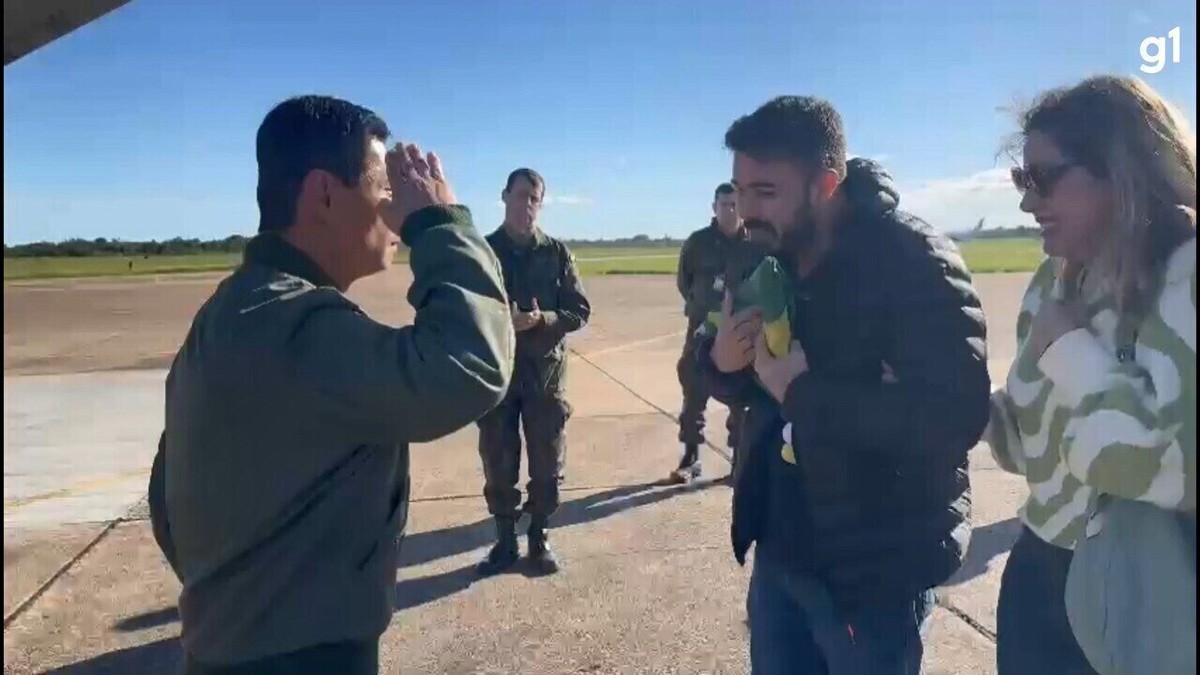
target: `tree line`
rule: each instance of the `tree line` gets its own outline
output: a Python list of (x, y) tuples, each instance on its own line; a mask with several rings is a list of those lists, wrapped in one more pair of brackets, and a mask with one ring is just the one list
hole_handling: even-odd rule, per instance
[(134, 257), (212, 253), (241, 253), (249, 238), (241, 235), (232, 235), (223, 239), (209, 240), (175, 238), (162, 241), (126, 241), (101, 237), (91, 240), (75, 238), (59, 242), (40, 242), (11, 246), (4, 244), (4, 258), (51, 257), (99, 257), (103, 256)]
[[(171, 256), (213, 253), (241, 253), (250, 238), (242, 235), (232, 235), (222, 239), (204, 240), (194, 238), (188, 239), (178, 237), (161, 241), (127, 241), (102, 237), (90, 240), (77, 238), (58, 242), (40, 242), (10, 246), (4, 245), (4, 258), (57, 257), (98, 257), (105, 256), (126, 257)], [(632, 237), (602, 240), (567, 240), (568, 245), (575, 248), (598, 247), (679, 247), (682, 242), (667, 236), (652, 238), (647, 235), (640, 234)]]

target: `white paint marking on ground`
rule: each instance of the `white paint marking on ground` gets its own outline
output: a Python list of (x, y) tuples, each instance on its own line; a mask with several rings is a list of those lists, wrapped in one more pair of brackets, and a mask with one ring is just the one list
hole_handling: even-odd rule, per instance
[(678, 253), (673, 254), (664, 254), (642, 255), (594, 257), (588, 258), (577, 257), (577, 263), (592, 262), (605, 262), (631, 260), (644, 260), (655, 259), (678, 258)]
[(667, 339), (676, 338), (685, 335), (686, 331), (678, 331), (667, 334), (665, 334), (650, 338), (617, 345), (612, 347), (584, 353), (576, 352), (577, 354), (591, 358), (629, 350), (639, 347), (659, 342)]

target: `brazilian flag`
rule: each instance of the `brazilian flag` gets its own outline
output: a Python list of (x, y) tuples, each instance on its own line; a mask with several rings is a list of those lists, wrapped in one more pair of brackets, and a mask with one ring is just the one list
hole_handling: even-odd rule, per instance
[[(768, 348), (772, 355), (778, 357), (788, 353), (791, 341), (790, 325), (788, 308), (789, 284), (786, 275), (776, 258), (767, 255), (751, 274), (734, 289), (733, 309), (735, 313), (756, 305), (761, 310)], [(718, 308), (708, 314), (706, 324), (701, 330), (710, 335), (714, 335), (723, 318), (722, 311)]]

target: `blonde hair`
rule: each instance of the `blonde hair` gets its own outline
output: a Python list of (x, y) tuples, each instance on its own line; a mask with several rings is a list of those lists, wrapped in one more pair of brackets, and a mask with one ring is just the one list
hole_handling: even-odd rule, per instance
[(1049, 135), (1066, 156), (1111, 185), (1113, 204), (1112, 223), (1114, 236), (1097, 267), (1115, 292), (1118, 306), (1123, 313), (1146, 312), (1157, 290), (1170, 253), (1196, 234), (1197, 165), (1195, 135), (1183, 115), (1145, 82), (1135, 77), (1106, 75), (1089, 78), (1074, 86), (1045, 91), (1020, 116), (1022, 140), (1034, 131)]

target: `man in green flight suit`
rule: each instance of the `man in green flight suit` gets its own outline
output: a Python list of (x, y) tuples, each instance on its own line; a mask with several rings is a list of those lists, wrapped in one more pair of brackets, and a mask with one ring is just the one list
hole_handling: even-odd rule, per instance
[[(548, 523), (558, 506), (566, 449), (565, 427), (572, 409), (565, 397), (566, 335), (585, 326), (592, 309), (582, 287), (574, 257), (564, 243), (546, 234), (536, 223), (545, 195), (545, 181), (534, 169), (522, 168), (511, 172), (501, 196), (506, 208), (503, 226), (486, 238), (501, 263), (517, 341), (512, 383), (503, 402), (479, 420), (479, 449), (485, 473), (484, 493), (490, 514), (495, 518), (498, 540), (478, 567), (479, 574), (492, 575), (510, 567), (519, 558), (516, 524), (522, 511), (529, 513), (528, 554), (535, 571), (546, 574), (558, 571), (559, 563), (547, 540)], [(522, 425), (526, 443), (530, 479), (525, 507), (521, 507), (519, 482)]]
[[(710, 313), (719, 311), (725, 291), (750, 274), (767, 251), (767, 244), (751, 238), (738, 215), (736, 190), (730, 183), (723, 183), (715, 189), (713, 207), (714, 216), (709, 226), (692, 233), (683, 245), (676, 277), (678, 289), (684, 300), (688, 325), (683, 352), (676, 367), (683, 393), (679, 438), (684, 447), (683, 455), (677, 469), (670, 476), (671, 482), (684, 483), (697, 479), (701, 473), (699, 446), (704, 443), (705, 411), (709, 397), (694, 354), (697, 331), (701, 329)], [(728, 447), (735, 456), (744, 410), (731, 408), (726, 424)]]

